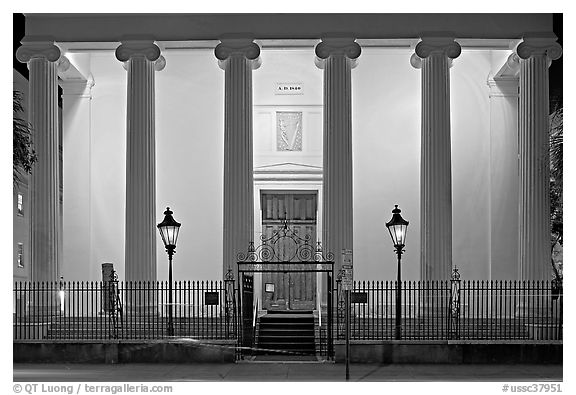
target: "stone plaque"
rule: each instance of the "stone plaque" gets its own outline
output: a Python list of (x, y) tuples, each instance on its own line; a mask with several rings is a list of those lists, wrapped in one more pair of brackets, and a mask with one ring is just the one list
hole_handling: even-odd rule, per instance
[(277, 83), (276, 86), (275, 94), (280, 95), (302, 95), (303, 93), (303, 84), (301, 83)]
[(277, 137), (277, 151), (302, 151), (302, 112), (276, 112), (276, 123), (277, 127), (276, 131)]

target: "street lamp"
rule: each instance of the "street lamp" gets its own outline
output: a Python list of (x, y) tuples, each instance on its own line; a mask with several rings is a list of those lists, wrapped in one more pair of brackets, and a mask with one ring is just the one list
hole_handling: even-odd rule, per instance
[(394, 209), (392, 211), (393, 215), (391, 220), (385, 224), (388, 229), (394, 245), (398, 259), (397, 279), (396, 296), (396, 306), (395, 329), (395, 340), (401, 340), (401, 256), (404, 250), (407, 227), (409, 223), (400, 216), (401, 211), (396, 204)]
[(172, 257), (175, 252), (176, 244), (181, 224), (175, 221), (172, 215), (173, 213), (168, 206), (164, 214), (165, 216), (163, 221), (157, 225), (158, 228), (168, 254), (169, 260), (169, 289), (168, 302), (169, 306), (168, 335), (173, 337), (174, 331), (172, 316), (173, 305), (172, 302)]

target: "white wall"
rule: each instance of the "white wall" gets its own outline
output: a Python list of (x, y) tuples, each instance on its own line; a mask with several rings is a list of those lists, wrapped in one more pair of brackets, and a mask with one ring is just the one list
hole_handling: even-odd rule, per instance
[[(223, 186), (224, 71), (219, 68), (213, 50), (200, 50), (192, 52), (174, 51), (165, 52), (166, 68), (156, 74), (156, 99), (157, 204), (156, 217), (161, 222), (166, 205), (171, 208), (177, 221), (182, 223), (174, 263), (174, 279), (179, 280), (214, 280), (222, 278), (222, 244)], [(158, 257), (158, 276), (161, 281), (167, 279), (168, 259), (160, 237), (158, 237), (157, 253)]]
[[(260, 195), (262, 190), (288, 189), (293, 190), (315, 190), (321, 193), (321, 178), (307, 176), (299, 171), (308, 171), (314, 168), (320, 169), (322, 165), (322, 71), (314, 65), (314, 48), (292, 50), (265, 49), (261, 51), (262, 66), (253, 72), (254, 84), (254, 166), (256, 174), (264, 168), (276, 170), (274, 179), (267, 179), (255, 174), (254, 200), (255, 204), (255, 238), (256, 243), (261, 232)], [(293, 111), (302, 113), (302, 151), (277, 151), (276, 116), (277, 111)], [(303, 94), (293, 95), (282, 95), (277, 92), (277, 83), (301, 84)], [(321, 216), (317, 220), (319, 235), (321, 231)]]
[[(182, 225), (174, 262), (174, 279), (221, 279), (222, 240), (222, 195), (223, 71), (219, 69), (212, 51), (205, 50), (192, 52), (168, 51), (164, 53), (167, 63), (165, 70), (156, 73), (156, 105), (157, 199), (156, 218), (160, 223), (166, 206), (170, 206), (176, 218)], [(74, 279), (78, 277), (99, 280), (101, 264), (112, 261), (122, 280), (124, 278), (125, 186), (126, 134), (126, 72), (111, 52), (92, 54), (90, 68), (95, 81), (92, 91), (91, 148), (90, 173), (85, 176), (90, 178), (90, 224), (84, 231), (91, 233), (90, 262), (74, 262), (81, 272), (71, 269), (71, 261), (63, 265), (71, 270), (65, 278)], [(157, 240), (158, 280), (167, 279), (167, 256), (159, 236)], [(68, 243), (79, 236), (67, 232)]]
[[(420, 167), (420, 71), (409, 66), (410, 50), (390, 50), (386, 51), (364, 48), (357, 67), (352, 72), (353, 86), (354, 180), (354, 249), (355, 277), (359, 279), (396, 279), (396, 258), (385, 224), (390, 218), (394, 204), (399, 204), (404, 218), (410, 222), (408, 229), (406, 251), (402, 259), (402, 279), (419, 279), (420, 217), (419, 191)], [(491, 51), (464, 51), (451, 68), (453, 231), (453, 265), (458, 266), (464, 278), (489, 279), (489, 156), (490, 121), (488, 89), (486, 82), (491, 66)]]
[[(92, 89), (91, 118), (91, 141), (90, 188), (91, 248), (89, 272), (84, 275), (90, 275), (90, 280), (101, 280), (101, 264), (107, 262), (113, 263), (120, 279), (124, 279), (125, 208), (126, 130), (126, 73), (120, 62), (116, 60), (113, 52), (91, 54), (91, 70), (95, 83)], [(65, 279), (71, 277), (64, 274)]]
[(364, 48), (356, 68), (352, 70), (353, 106), (354, 208), (354, 278), (360, 280), (385, 279), (396, 280), (397, 260), (385, 223), (391, 219), (394, 205), (398, 204), (404, 218), (409, 221), (405, 253), (402, 260), (402, 278), (407, 280), (419, 278), (419, 177), (420, 143), (420, 85), (419, 72), (409, 65), (411, 50), (381, 50)]
[(453, 218), (453, 264), (459, 268), (463, 279), (489, 279), (490, 248), (489, 239), (489, 226), (490, 210), (489, 206), (490, 135), (489, 88), (486, 82), (491, 68), (491, 51), (463, 50), (461, 55), (454, 62), (451, 71), (452, 154)]
[[(396, 279), (396, 258), (385, 224), (390, 218), (394, 204), (399, 204), (404, 218), (410, 221), (406, 250), (403, 260), (403, 279), (419, 279), (419, 255), (420, 99), (420, 71), (410, 67), (411, 50), (396, 49), (382, 50), (365, 48), (353, 72), (354, 247), (355, 279)], [(220, 279), (222, 275), (222, 212), (224, 73), (218, 66), (212, 50), (169, 50), (164, 53), (167, 63), (164, 70), (156, 73), (157, 220), (161, 221), (165, 207), (170, 205), (176, 220), (182, 223), (174, 265), (175, 279)], [(488, 209), (489, 153), (489, 103), (486, 79), (490, 71), (490, 51), (464, 51), (451, 68), (452, 84), (452, 144), (454, 228), (454, 261), (465, 278), (487, 278), (489, 258)], [(254, 106), (255, 167), (287, 162), (321, 166), (321, 135), (322, 71), (314, 66), (314, 54), (312, 48), (304, 50), (262, 50), (262, 67), (254, 71)], [(101, 262), (113, 262), (123, 279), (124, 252), (126, 72), (110, 51), (92, 54), (90, 66), (96, 84), (92, 90), (91, 167), (91, 226), (90, 279), (99, 279)], [(302, 133), (312, 139), (304, 152), (299, 153), (273, 152), (270, 137), (275, 138), (274, 111), (302, 111), (309, 122)], [(274, 95), (276, 82), (301, 82), (304, 88), (304, 96)], [(167, 256), (158, 236), (158, 278), (167, 279)], [(286, 182), (291, 189), (305, 185)], [(261, 183), (256, 190), (266, 189)]]

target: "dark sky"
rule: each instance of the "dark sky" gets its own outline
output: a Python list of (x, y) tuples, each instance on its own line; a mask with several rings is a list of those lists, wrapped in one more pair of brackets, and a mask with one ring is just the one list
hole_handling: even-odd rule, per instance
[[(563, 56), (561, 58), (553, 62), (550, 68), (550, 85), (551, 107), (554, 107), (556, 102), (562, 105), (563, 89)], [(20, 45), (20, 41), (24, 36), (24, 32), (25, 18), (23, 14), (15, 14), (13, 16), (13, 40), (14, 54), (16, 50)], [(563, 46), (563, 14), (553, 14), (553, 31), (558, 37), (558, 42)], [(17, 61), (14, 55), (13, 59), (14, 68), (27, 78), (28, 78), (28, 73), (27, 66)]]
[[(557, 60), (552, 62), (549, 71), (550, 81), (551, 110), (554, 106), (558, 101), (558, 105), (562, 106), (563, 88), (563, 57), (561, 57)], [(563, 46), (563, 14), (553, 14), (553, 28), (554, 32), (558, 37), (558, 43)]]
[(16, 59), (15, 54), (16, 50), (20, 45), (20, 41), (24, 36), (24, 28), (25, 18), (23, 14), (15, 13), (13, 15), (13, 67), (28, 79), (28, 73), (27, 66)]

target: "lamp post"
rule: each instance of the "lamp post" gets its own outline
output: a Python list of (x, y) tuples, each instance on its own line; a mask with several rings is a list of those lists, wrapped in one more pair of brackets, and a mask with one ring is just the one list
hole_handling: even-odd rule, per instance
[(174, 332), (172, 312), (173, 314), (172, 294), (172, 257), (175, 252), (176, 244), (181, 224), (175, 221), (172, 215), (173, 213), (168, 206), (164, 214), (165, 216), (163, 221), (157, 225), (158, 228), (168, 254), (169, 260), (169, 290), (168, 301), (169, 307), (168, 314), (169, 312), (168, 321), (168, 335), (173, 337)]
[(409, 222), (403, 219), (401, 215), (400, 216), (401, 211), (396, 204), (394, 209), (392, 211), (393, 215), (391, 220), (386, 223), (396, 251), (398, 264), (397, 273), (396, 302), (395, 333), (395, 339), (400, 341), (401, 337), (401, 256), (404, 251), (403, 249), (405, 245), (406, 232)]

